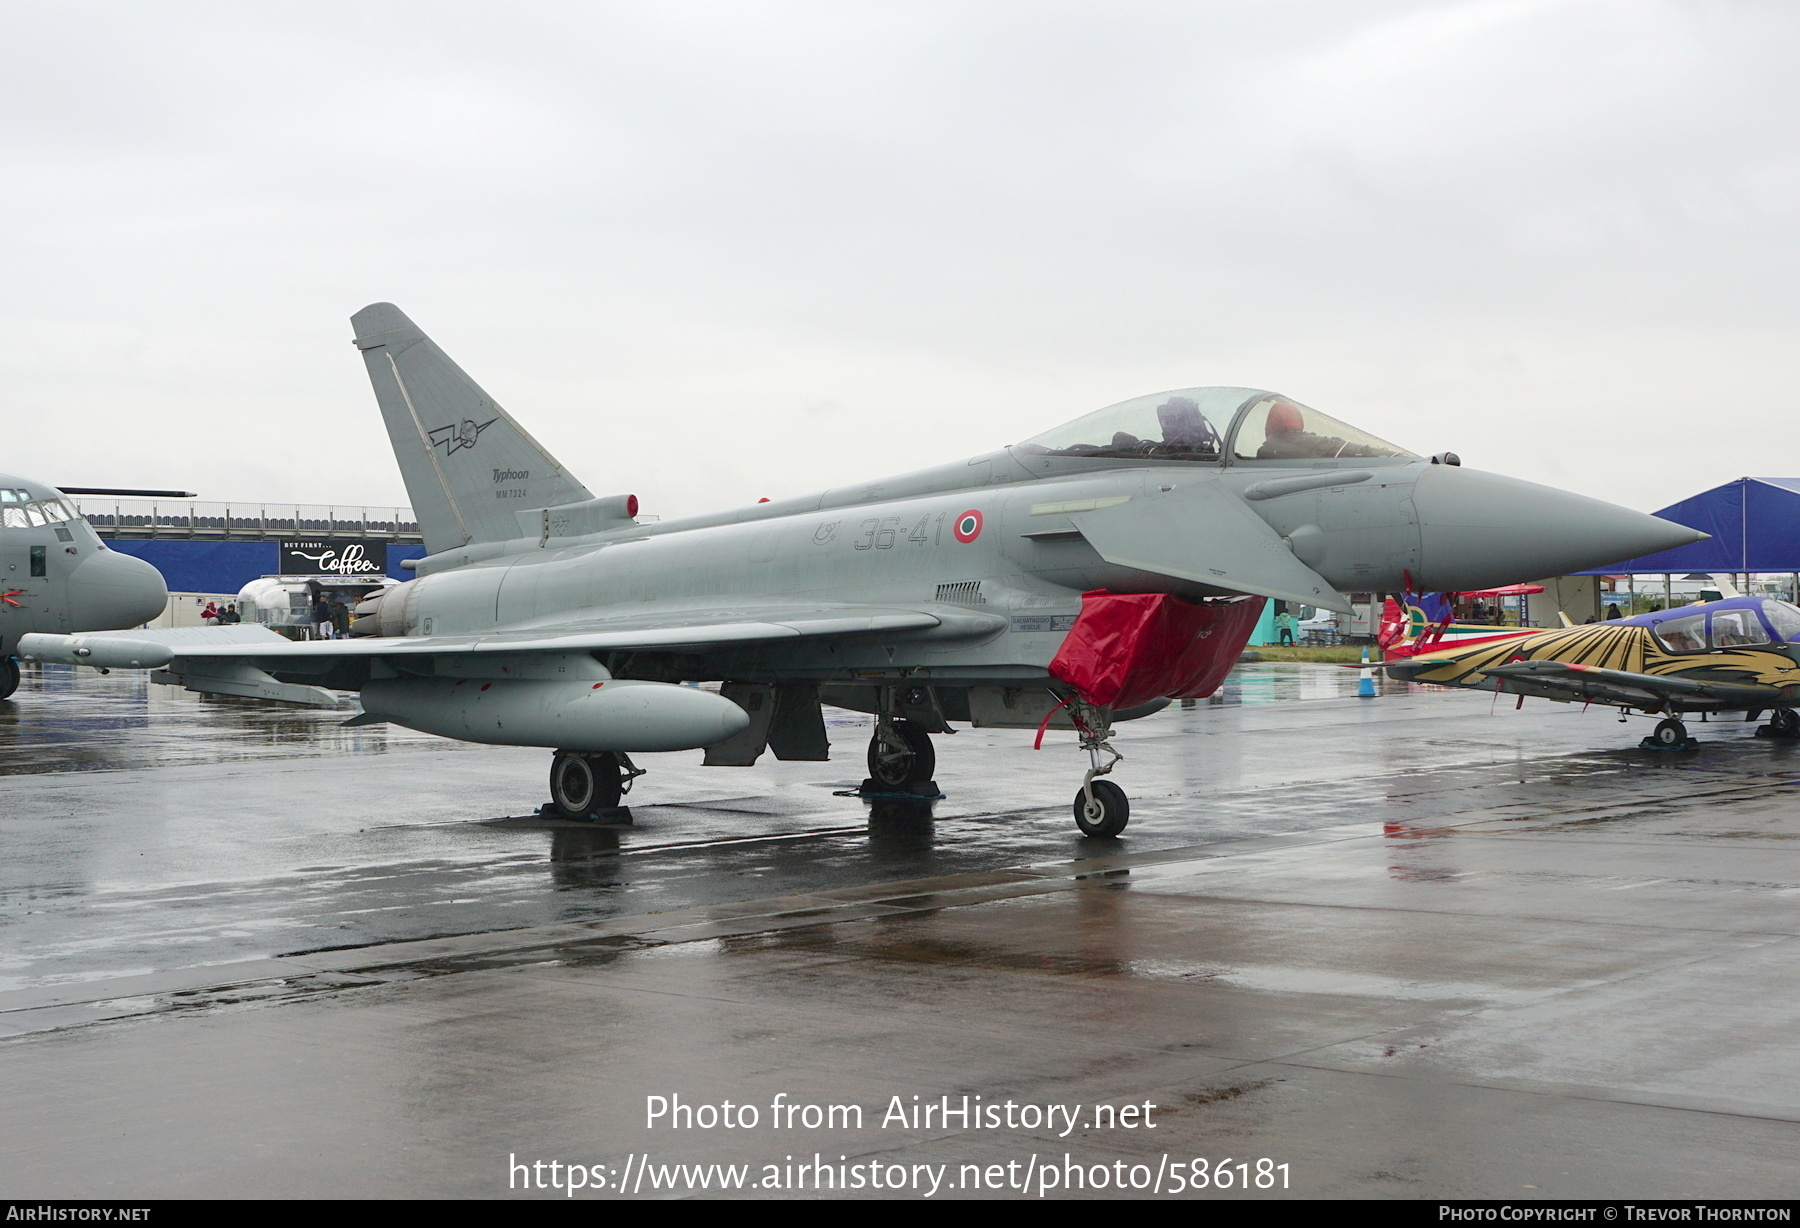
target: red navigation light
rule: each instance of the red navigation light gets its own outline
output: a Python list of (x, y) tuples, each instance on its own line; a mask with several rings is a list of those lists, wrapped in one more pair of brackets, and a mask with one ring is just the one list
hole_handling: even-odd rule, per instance
[(637, 496), (633, 495), (628, 495), (626, 499), (626, 512), (628, 518), (634, 518), (638, 515), (639, 507), (639, 502)]

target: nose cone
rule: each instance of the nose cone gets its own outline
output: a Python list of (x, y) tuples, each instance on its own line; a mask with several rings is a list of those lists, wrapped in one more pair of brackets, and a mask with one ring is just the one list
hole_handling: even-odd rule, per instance
[(112, 630), (135, 627), (159, 616), (166, 606), (168, 593), (163, 578), (156, 568), (141, 559), (109, 550), (100, 550), (85, 558), (69, 576), (70, 631)]
[(1423, 471), (1412, 494), (1421, 534), (1419, 586), (1430, 591), (1461, 591), (1569, 574), (1703, 540), (1709, 535), (1668, 521), (1586, 497), (1524, 481), (1454, 466), (1432, 465)]

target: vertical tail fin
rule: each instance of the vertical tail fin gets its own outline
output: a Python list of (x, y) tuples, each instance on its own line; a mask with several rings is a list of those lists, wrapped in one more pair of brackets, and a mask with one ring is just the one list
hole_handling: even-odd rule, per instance
[(516, 512), (584, 501), (594, 497), (396, 306), (377, 302), (352, 316), (357, 348), (361, 350), (412, 505), (422, 527), (427, 551), (434, 553), (466, 544), (507, 540), (521, 535)]

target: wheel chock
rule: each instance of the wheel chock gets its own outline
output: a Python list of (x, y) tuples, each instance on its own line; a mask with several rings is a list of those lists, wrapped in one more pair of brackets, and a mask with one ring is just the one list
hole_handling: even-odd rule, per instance
[(571, 822), (590, 822), (598, 824), (631, 825), (634, 821), (629, 807), (623, 806), (597, 808), (585, 815), (577, 817), (561, 814), (552, 801), (540, 805), (535, 815), (541, 818)]
[(835, 791), (834, 796), (857, 797), (867, 800), (898, 800), (913, 801), (938, 800), (946, 797), (935, 781), (920, 782), (903, 791), (891, 790), (870, 777), (854, 789)]

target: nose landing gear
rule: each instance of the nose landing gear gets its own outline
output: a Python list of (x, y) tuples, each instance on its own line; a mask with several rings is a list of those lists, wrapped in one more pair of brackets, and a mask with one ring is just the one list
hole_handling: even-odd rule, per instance
[(565, 750), (556, 752), (550, 770), (551, 802), (539, 811), (545, 816), (586, 821), (631, 822), (630, 810), (621, 804), (636, 778), (646, 770), (636, 768), (627, 755), (620, 752), (585, 753)]
[[(1124, 830), (1129, 820), (1129, 801), (1122, 788), (1112, 781), (1097, 778), (1109, 773), (1123, 757), (1110, 743), (1111, 714), (1107, 710), (1093, 706), (1078, 698), (1070, 701), (1069, 710), (1080, 736), (1080, 746), (1089, 754), (1090, 766), (1074, 799), (1073, 812), (1076, 824), (1084, 836), (1098, 838), (1114, 837)], [(1102, 754), (1109, 756), (1103, 763)]]

